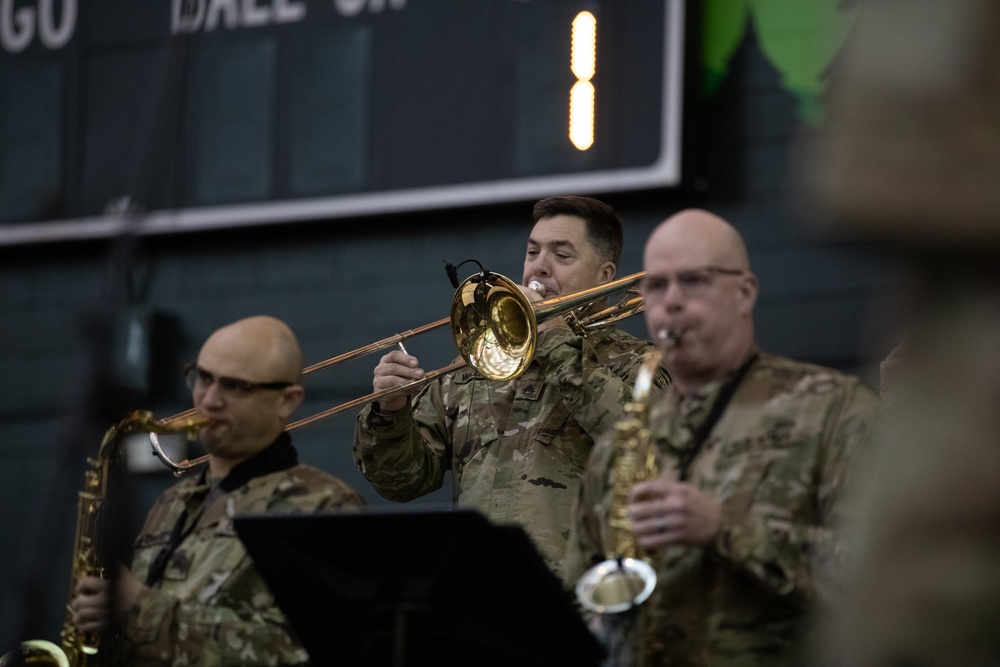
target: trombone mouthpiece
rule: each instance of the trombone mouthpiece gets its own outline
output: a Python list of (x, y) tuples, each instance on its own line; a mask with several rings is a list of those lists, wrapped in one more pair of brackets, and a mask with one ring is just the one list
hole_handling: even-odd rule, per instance
[(536, 280), (531, 280), (528, 285), (528, 288), (536, 292), (541, 296), (544, 296), (545, 292), (545, 288), (543, 284)]
[(669, 350), (679, 346), (681, 339), (680, 333), (666, 328), (662, 328), (657, 332), (656, 336), (662, 347)]

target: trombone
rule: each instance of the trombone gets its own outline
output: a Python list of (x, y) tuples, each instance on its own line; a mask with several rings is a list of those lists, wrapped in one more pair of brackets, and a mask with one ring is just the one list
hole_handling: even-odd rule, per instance
[[(571, 327), (581, 335), (587, 330), (615, 323), (644, 311), (644, 302), (636, 287), (645, 272), (640, 272), (586, 290), (533, 303), (524, 295), (517, 284), (502, 275), (483, 270), (459, 284), (452, 302), (450, 316), (386, 338), (306, 367), (302, 372), (304, 376), (395, 346), (404, 340), (449, 324), (461, 358), (446, 366), (428, 372), (418, 380), (358, 397), (287, 425), (285, 430), (290, 431), (392, 394), (413, 389), (468, 365), (488, 379), (509, 380), (522, 374), (534, 357), (538, 335), (538, 325), (559, 316), (565, 316)], [(173, 462), (159, 445), (158, 434), (186, 433), (190, 440), (208, 421), (193, 408), (161, 420), (149, 432), (149, 439), (155, 456), (177, 476), (208, 461), (207, 454), (192, 460)], [(605, 304), (611, 296), (620, 293), (622, 298), (614, 304)]]

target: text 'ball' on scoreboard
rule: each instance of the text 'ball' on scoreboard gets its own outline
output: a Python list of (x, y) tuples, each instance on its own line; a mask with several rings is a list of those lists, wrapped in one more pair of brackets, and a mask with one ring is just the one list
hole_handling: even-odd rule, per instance
[(0, 245), (107, 236), (122, 228), (108, 204), (127, 197), (143, 212), (140, 233), (157, 233), (410, 211), (523, 200), (555, 194), (607, 192), (673, 186), (680, 184), (684, 0), (242, 0), (0, 0)]

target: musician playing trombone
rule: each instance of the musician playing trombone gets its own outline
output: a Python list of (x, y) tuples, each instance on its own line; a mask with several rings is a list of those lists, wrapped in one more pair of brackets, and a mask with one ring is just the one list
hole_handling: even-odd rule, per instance
[[(569, 521), (579, 477), (595, 438), (621, 417), (644, 353), (655, 347), (611, 325), (578, 333), (560, 316), (540, 324), (535, 358), (524, 373), (511, 381), (490, 380), (467, 368), (428, 383), (412, 396), (404, 393), (384, 397), (364, 408), (357, 419), (354, 442), (354, 459), (361, 472), (384, 498), (403, 503), (442, 487), (446, 471), (452, 472), (454, 505), (478, 510), (495, 523), (522, 525), (554, 573), (561, 578)], [(623, 241), (621, 218), (610, 206), (589, 197), (560, 196), (540, 200), (533, 208), (534, 225), (527, 242), (521, 289), (532, 303), (611, 282), (617, 272)], [(375, 391), (412, 382), (425, 374), (416, 357), (398, 349), (385, 355), (374, 370)], [(668, 377), (662, 367), (654, 382), (660, 387), (667, 385)]]
[(109, 580), (87, 577), (82, 580), (72, 604), (75, 624), (83, 631), (103, 631), (113, 623), (122, 625), (124, 644), (117, 665), (301, 665), (309, 658), (234, 530), (232, 519), (238, 513), (279, 513), (312, 512), (362, 505), (361, 497), (338, 478), (300, 462), (285, 428), (286, 420), (301, 403), (305, 391), (299, 383), (302, 365), (298, 342), (289, 327), (273, 317), (259, 316), (237, 321), (212, 333), (186, 374), (196, 409), (212, 421), (200, 431), (200, 439), (209, 452), (208, 467), (193, 473), (166, 491), (155, 504), (137, 541), (131, 569), (122, 568), (111, 601)]

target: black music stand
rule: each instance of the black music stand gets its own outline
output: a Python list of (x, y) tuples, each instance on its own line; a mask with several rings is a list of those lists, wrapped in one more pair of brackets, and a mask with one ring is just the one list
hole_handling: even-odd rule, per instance
[(362, 513), (306, 515), (251, 515), (234, 518), (236, 530), (312, 659), (312, 664), (351, 667), (455, 666), (504, 667), (597, 666), (605, 653), (577, 613), (556, 577), (551, 573), (522, 528), (494, 526), (474, 511), (435, 512), (370, 510)]

